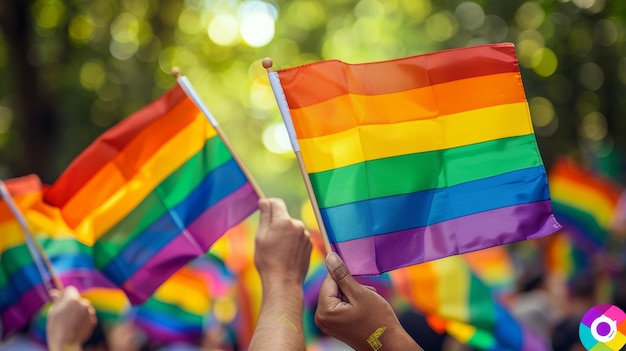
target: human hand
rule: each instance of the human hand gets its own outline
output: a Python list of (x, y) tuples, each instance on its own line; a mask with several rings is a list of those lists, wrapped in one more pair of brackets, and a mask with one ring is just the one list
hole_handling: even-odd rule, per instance
[(309, 235), (301, 221), (291, 218), (288, 212), (284, 200), (272, 198), (259, 200), (260, 217), (255, 242), (255, 250), (254, 261), (263, 283), (272, 282), (271, 285), (286, 283), (291, 284), (302, 285), (308, 269), (312, 247)]
[(52, 299), (52, 306), (48, 313), (46, 326), (47, 340), (50, 351), (68, 351), (81, 350), (83, 344), (91, 335), (96, 325), (97, 321), (94, 308), (89, 301), (81, 297), (77, 289), (71, 285), (62, 290), (53, 289), (49, 292)]
[(336, 253), (330, 253), (326, 258), (326, 263), (329, 273), (320, 289), (315, 317), (316, 325), (326, 334), (334, 337), (359, 351), (372, 350), (422, 350), (404, 330), (398, 320), (390, 304), (373, 289), (360, 284), (354, 279), (341, 259)]

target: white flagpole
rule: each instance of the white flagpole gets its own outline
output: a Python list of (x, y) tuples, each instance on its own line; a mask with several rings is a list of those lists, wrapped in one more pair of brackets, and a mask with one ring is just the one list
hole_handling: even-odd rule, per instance
[(321, 233), (324, 240), (324, 245), (327, 253), (333, 252), (328, 237), (318, 204), (312, 186), (308, 173), (305, 168), (299, 145), (291, 117), (289, 109), (279, 77), (277, 73), (272, 71), (272, 67), (273, 63), (271, 59), (265, 58), (262, 62), (263, 67), (267, 70), (270, 83), (279, 108), (280, 113), (287, 130), (292, 147), (296, 155), (301, 174), (302, 174), (306, 189), (313, 208), (316, 219)]
[(62, 290), (64, 287), (56, 275), (49, 260), (41, 248), (34, 239), (28, 227), (27, 221), (19, 208), (14, 201), (7, 188), (4, 182), (0, 178), (0, 194), (16, 219), (22, 231), (28, 248), (37, 268), (38, 272), (41, 277), (47, 291), (53, 288), (47, 278), (46, 271), (46, 267), (50, 277), (54, 284), (55, 288)]
[(217, 133), (233, 157), (257, 194), (261, 198), (265, 198), (265, 195), (252, 176), (234, 149), (211, 112), (203, 102), (191, 83), (186, 76), (182, 76), (177, 67), (172, 70), (172, 75), (176, 78), (178, 83), (186, 94), (191, 99), (204, 115), (212, 126), (214, 127)]

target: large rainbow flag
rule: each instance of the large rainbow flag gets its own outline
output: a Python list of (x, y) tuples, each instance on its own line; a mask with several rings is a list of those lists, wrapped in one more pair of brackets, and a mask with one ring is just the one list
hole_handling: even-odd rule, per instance
[(459, 341), (480, 350), (535, 351), (549, 350), (547, 340), (543, 340), (538, 334), (518, 321), (495, 297), (492, 290), (475, 275), (459, 255), (392, 271), (390, 275), (395, 289), (412, 306), (428, 317), (435, 329), (445, 331)]
[[(42, 261), (38, 263), (32, 254), (20, 225), (5, 201), (0, 201), (0, 328), (0, 339), (13, 332), (27, 326), (30, 320), (35, 314), (49, 299), (47, 291), (50, 287), (49, 273), (44, 269)], [(37, 213), (30, 210), (41, 201), (42, 193), (42, 185), (38, 177), (32, 175), (5, 181), (6, 187), (14, 202), (27, 218), (37, 217)]]
[(554, 164), (550, 170), (549, 179), (555, 215), (578, 248), (589, 254), (593, 254), (606, 247), (609, 234), (623, 189), (609, 179), (593, 173), (571, 159), (562, 156)]
[(133, 305), (145, 301), (165, 280), (189, 261), (205, 254), (210, 246), (224, 233), (256, 210), (258, 195), (220, 134), (218, 124), (202, 103), (186, 78), (182, 77), (175, 86), (158, 99), (104, 133), (74, 160), (62, 175), (44, 194), (45, 201), (60, 209), (63, 218), (78, 240), (92, 247), (94, 266), (114, 284), (124, 290)]
[(468, 252), (506, 243), (545, 236), (560, 228), (552, 213), (545, 169), (537, 147), (514, 47), (510, 44), (495, 44), (439, 52), (387, 61), (359, 64), (349, 64), (336, 60), (324, 61), (268, 73), (295, 152), (302, 161), (326, 232), (334, 251), (339, 253), (353, 273), (359, 275), (374, 274), (451, 255)]

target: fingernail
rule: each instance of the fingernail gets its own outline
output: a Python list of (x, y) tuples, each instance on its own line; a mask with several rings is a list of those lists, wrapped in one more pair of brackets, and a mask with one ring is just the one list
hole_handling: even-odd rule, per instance
[(334, 270), (341, 266), (343, 263), (341, 259), (336, 253), (332, 252), (327, 255), (326, 262), (327, 262), (330, 269)]

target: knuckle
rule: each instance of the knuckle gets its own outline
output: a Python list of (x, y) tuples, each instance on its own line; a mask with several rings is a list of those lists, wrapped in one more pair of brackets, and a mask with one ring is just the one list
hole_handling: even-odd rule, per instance
[(347, 269), (344, 265), (342, 265), (333, 270), (333, 276), (336, 282), (338, 282), (350, 275), (349, 271)]

